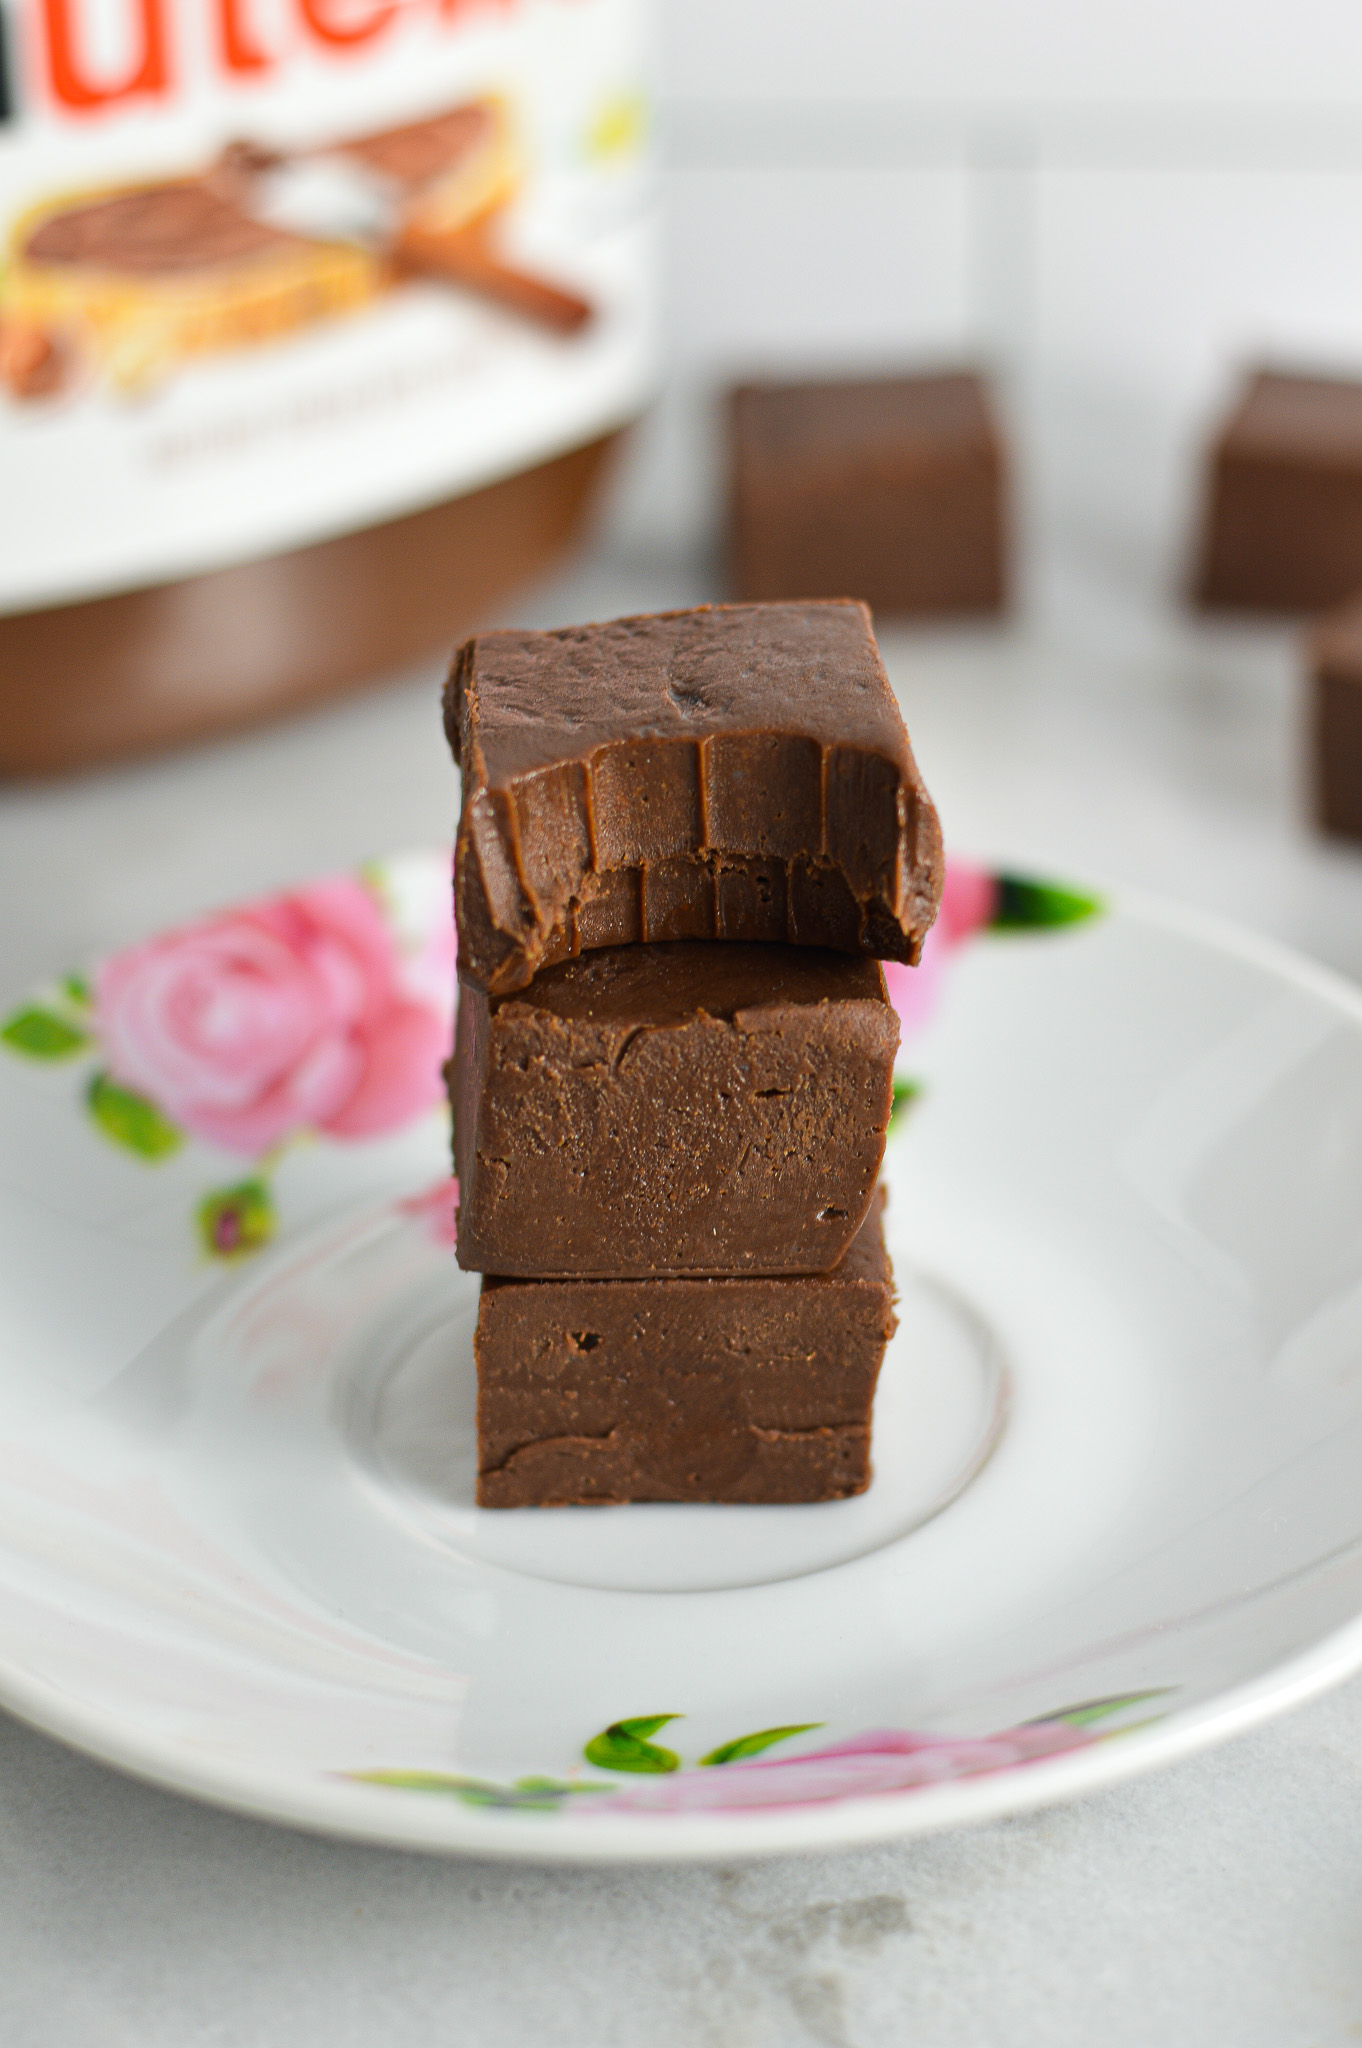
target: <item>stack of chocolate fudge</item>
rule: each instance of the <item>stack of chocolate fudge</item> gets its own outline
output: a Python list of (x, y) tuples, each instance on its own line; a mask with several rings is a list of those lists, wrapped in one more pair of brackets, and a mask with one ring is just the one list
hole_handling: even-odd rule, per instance
[(556, 631), (484, 633), (458, 651), (445, 697), (446, 728), (463, 777), (454, 880), (460, 983), (452, 1094), (460, 1265), (483, 1275), (476, 1332), (478, 1504), (488, 1507), (634, 1501), (812, 1502), (850, 1496), (869, 1484), (872, 1396), (894, 1318), (879, 1185), (899, 1029), (879, 960), (916, 961), (940, 898), (941, 835), (861, 604), (833, 601), (712, 607)]

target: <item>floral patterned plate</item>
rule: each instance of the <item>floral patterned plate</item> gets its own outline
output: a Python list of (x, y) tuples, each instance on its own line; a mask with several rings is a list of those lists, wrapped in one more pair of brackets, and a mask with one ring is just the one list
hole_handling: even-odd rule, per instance
[(9, 1006), (0, 1035), (0, 1701), (40, 1725), (147, 1778), (258, 1814), (392, 1844), (541, 1858), (712, 1857), (876, 1838), (1003, 1813), (1099, 1785), (1234, 1731), (1362, 1664), (1362, 999), (1298, 960), (1170, 909), (956, 865), (922, 969), (890, 974), (906, 1030), (885, 1171), (901, 1319), (876, 1400), (874, 1485), (861, 1499), (806, 1509), (640, 1507), (488, 1514), (472, 1506), (474, 1282), (457, 1271), (438, 1067), (449, 1037), (448, 859), (398, 859), (162, 935)]

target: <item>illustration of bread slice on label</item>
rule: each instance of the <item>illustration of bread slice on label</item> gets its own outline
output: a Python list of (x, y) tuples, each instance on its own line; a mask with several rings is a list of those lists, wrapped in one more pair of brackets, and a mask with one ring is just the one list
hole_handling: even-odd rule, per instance
[[(517, 195), (524, 172), (509, 108), (490, 97), (457, 105), (427, 119), (293, 153), (239, 142), (204, 174), (49, 199), (20, 218), (10, 236), (10, 261), (0, 286), (0, 331), (74, 353), (124, 391), (145, 387), (189, 359), (270, 341), (364, 305), (414, 271), (437, 274), (505, 298), (469, 269), (460, 237), (478, 233)], [(291, 171), (327, 162), (347, 164), (379, 201), (372, 220), (309, 192), (291, 204), (286, 187)], [(414, 235), (427, 252), (419, 261), (406, 246)]]
[(65, 336), (118, 386), (132, 390), (162, 376), (187, 359), (273, 340), (322, 319), (350, 311), (375, 297), (388, 282), (387, 265), (371, 251), (352, 244), (301, 237), (256, 218), (207, 178), (195, 177), (68, 197), (33, 209), (15, 224), (0, 304), (4, 317), (42, 332)]
[(333, 151), (360, 164), (396, 188), (399, 230), (412, 228), (429, 233), (454, 233), (480, 224), (516, 197), (523, 179), (523, 162), (509, 109), (502, 99), (490, 97), (459, 105), (427, 119), (352, 138), (333, 145)]

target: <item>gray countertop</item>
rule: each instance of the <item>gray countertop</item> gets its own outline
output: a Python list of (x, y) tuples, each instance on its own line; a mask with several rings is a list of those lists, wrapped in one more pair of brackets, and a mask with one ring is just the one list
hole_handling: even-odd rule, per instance
[[(1362, 1680), (1222, 1749), (1067, 1808), (901, 1846), (719, 1869), (581, 1871), (450, 1863), (320, 1841), (218, 1813), (130, 1781), (0, 1717), (0, 2038), (7, 2048), (161, 2048), (450, 2043), (743, 2048), (810, 2042), (853, 2048), (903, 2041), (917, 2048), (1146, 2048), (1334, 2048), (1362, 2037)], [(1362, 980), (1362, 854), (1322, 845), (1305, 825), (1301, 686), (1293, 638), (1284, 631), (1195, 626), (1138, 592), (1057, 569), (1013, 626), (887, 635), (885, 652), (950, 843), (981, 856), (1152, 887), (1249, 923)], [(212, 904), (450, 834), (455, 793), (439, 730), (433, 671), (299, 722), (159, 763), (0, 794), (0, 962), (9, 988)], [(521, 622), (552, 624), (703, 596), (698, 572), (595, 562), (519, 607)]]

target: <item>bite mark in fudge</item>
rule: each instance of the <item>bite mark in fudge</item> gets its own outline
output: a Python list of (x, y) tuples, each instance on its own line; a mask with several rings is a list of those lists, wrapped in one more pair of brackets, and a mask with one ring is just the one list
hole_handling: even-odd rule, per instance
[(1362, 382), (1265, 372), (1256, 373), (1211, 448), (1208, 501), (1196, 587), (1196, 599), (1205, 606), (1266, 612), (1309, 612), (1344, 602), (1362, 589)]
[(961, 372), (926, 376), (751, 385), (735, 390), (730, 399), (730, 581), (735, 594), (748, 600), (831, 596), (850, 590), (866, 600), (877, 615), (919, 616), (998, 612), (1007, 600), (1006, 457), (985, 384), (977, 374)]
[(524, 987), (540, 969), (593, 947), (698, 939), (810, 945), (915, 962), (939, 901), (942, 878), (941, 834), (861, 603), (846, 602), (701, 608), (545, 633), (495, 632), (472, 639), (457, 653), (445, 698), (446, 730), (463, 775), (454, 882), (462, 974), (496, 995)]
[(878, 961), (810, 948), (710, 943), (610, 947), (545, 970), (523, 993), (498, 998), (462, 984), (451, 1090), (460, 1196), (458, 1259), (468, 1269), (515, 1276), (826, 1272), (841, 1258), (866, 1217), (881, 1163), (892, 1100), (892, 1065), (900, 1031)]
[(478, 1504), (490, 1508), (655, 1501), (789, 1504), (831, 1500), (863, 1491), (870, 1481), (871, 1411), (884, 1350), (894, 1328), (892, 1279), (878, 1201), (845, 1256), (832, 1273), (757, 1279), (547, 1280), (483, 1279), (475, 1341), (478, 1382)]

